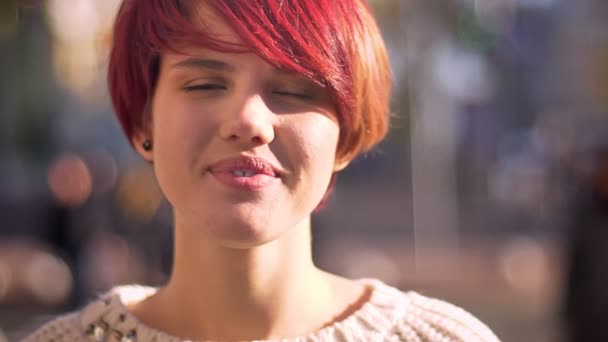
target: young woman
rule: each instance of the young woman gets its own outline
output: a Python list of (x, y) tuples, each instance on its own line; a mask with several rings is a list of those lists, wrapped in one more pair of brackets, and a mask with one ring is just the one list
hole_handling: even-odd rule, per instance
[(51, 321), (30, 336), (26, 341), (241, 341), (246, 340), (339, 341), (499, 341), (487, 327), (459, 308), (412, 292), (404, 293), (375, 279), (349, 280), (317, 269), (311, 259), (310, 215), (325, 198), (334, 176), (362, 151), (370, 150), (387, 132), (390, 73), (385, 48), (374, 19), (363, 0), (271, 0), (241, 1), (219, 0), (125, 0), (117, 16), (109, 70), (109, 86), (115, 110), (129, 140), (143, 158), (151, 162), (163, 193), (174, 208), (175, 252), (172, 274), (167, 284), (160, 288), (137, 286), (119, 286), (79, 311)]

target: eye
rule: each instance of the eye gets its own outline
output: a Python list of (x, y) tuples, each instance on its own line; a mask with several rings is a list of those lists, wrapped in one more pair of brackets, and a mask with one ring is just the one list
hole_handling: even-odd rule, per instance
[(226, 88), (224, 85), (220, 84), (207, 83), (205, 84), (200, 84), (188, 85), (182, 88), (187, 92), (200, 91), (208, 91), (225, 90)]
[(273, 95), (274, 94), (282, 96), (286, 96), (301, 100), (308, 101), (312, 100), (313, 96), (309, 94), (305, 93), (298, 92), (284, 91), (273, 91)]

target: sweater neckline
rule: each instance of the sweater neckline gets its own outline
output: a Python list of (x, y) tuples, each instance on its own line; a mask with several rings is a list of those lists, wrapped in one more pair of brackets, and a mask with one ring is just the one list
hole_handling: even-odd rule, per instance
[[(302, 336), (292, 337), (279, 340), (285, 342), (293, 342), (326, 340), (336, 336), (348, 336), (353, 333), (365, 332), (365, 336), (383, 336), (393, 329), (397, 320), (404, 316), (408, 300), (407, 296), (399, 290), (385, 284), (379, 280), (370, 278), (364, 278), (355, 280), (371, 289), (370, 297), (359, 308), (343, 319)], [(165, 332), (149, 326), (143, 323), (127, 309), (128, 305), (141, 301), (157, 292), (157, 288), (139, 285), (125, 285), (115, 287), (85, 309), (80, 319), (84, 330), (92, 331), (101, 321), (105, 328), (123, 336), (137, 336), (137, 341), (145, 341), (152, 340), (172, 342), (185, 341)], [(257, 340), (254, 342), (271, 342), (277, 340)]]

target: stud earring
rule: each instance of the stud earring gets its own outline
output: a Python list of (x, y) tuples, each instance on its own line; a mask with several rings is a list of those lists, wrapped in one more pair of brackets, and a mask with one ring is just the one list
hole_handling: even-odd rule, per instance
[(152, 142), (149, 140), (145, 140), (142, 144), (142, 148), (146, 151), (148, 151), (148, 152), (152, 150)]

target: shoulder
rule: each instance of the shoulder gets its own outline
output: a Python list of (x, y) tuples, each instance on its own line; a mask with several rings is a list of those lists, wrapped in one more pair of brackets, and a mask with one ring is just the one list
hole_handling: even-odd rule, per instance
[(408, 292), (404, 294), (407, 298), (408, 305), (405, 316), (397, 323), (396, 331), (408, 341), (439, 341), (462, 342), (500, 342), (489, 328), (475, 317), (463, 309), (447, 302), (437, 299), (424, 296), (415, 292)]
[(119, 336), (118, 340), (125, 336), (125, 341), (130, 341), (135, 332), (137, 325), (135, 318), (127, 315), (126, 303), (139, 300), (148, 296), (156, 291), (156, 289), (137, 285), (115, 287), (79, 310), (65, 315), (60, 316), (43, 325), (28, 336), (22, 341), (27, 342), (50, 341), (59, 342), (95, 340), (103, 340), (110, 336)]
[(82, 334), (79, 319), (79, 312), (73, 312), (58, 317), (44, 324), (29, 335), (22, 341), (27, 342), (52, 341), (60, 342), (61, 341), (75, 341), (82, 340), (84, 336)]
[(375, 317), (381, 316), (386, 318), (385, 330), (380, 330), (384, 336), (389, 335), (406, 342), (500, 342), (489, 328), (472, 315), (461, 308), (441, 300), (424, 296), (415, 292), (403, 292), (396, 288), (392, 287), (374, 279), (368, 279), (363, 281), (373, 286), (375, 291), (372, 300), (373, 305), (378, 312)]

